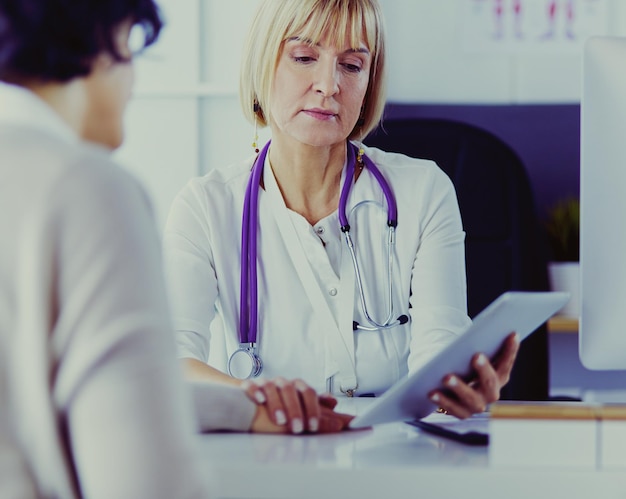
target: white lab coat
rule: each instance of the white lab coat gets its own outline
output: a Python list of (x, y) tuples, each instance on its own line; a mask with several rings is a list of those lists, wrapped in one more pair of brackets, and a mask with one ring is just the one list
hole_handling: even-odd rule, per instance
[[(331, 377), (333, 392), (358, 386), (357, 393), (381, 393), (409, 372), (421, 366), (470, 325), (466, 310), (466, 288), (464, 254), (464, 234), (452, 181), (433, 163), (366, 147), (366, 154), (374, 161), (389, 182), (397, 200), (398, 212), (393, 278), (394, 318), (402, 314), (410, 315), (410, 323), (382, 332), (352, 332), (352, 320), (367, 325), (360, 307), (351, 258), (340, 231), (336, 211), (312, 227), (303, 217), (286, 208), (268, 161), (264, 173), (264, 189), (259, 194), (258, 268), (259, 282), (259, 351), (264, 366), (262, 377), (302, 378), (318, 390), (325, 390)], [(252, 159), (226, 169), (214, 170), (202, 177), (192, 179), (174, 200), (164, 235), (165, 262), (180, 356), (202, 360), (226, 372), (227, 360), (238, 345), (239, 290), (242, 206)], [(373, 175), (365, 169), (353, 186), (348, 201), (348, 214), (370, 313), (376, 320), (384, 321), (387, 310), (387, 211), (384, 196)]]
[[(90, 497), (175, 498), (207, 497), (206, 472), (196, 460), (193, 442), (195, 424), (176, 358), (162, 269), (160, 245), (146, 194), (132, 177), (112, 163), (106, 150), (83, 143), (43, 101), (24, 89), (0, 84), (0, 231), (3, 235), (0, 258), (0, 496), (9, 497), (33, 486), (42, 497)], [(248, 429), (256, 407), (240, 391), (217, 386), (214, 397), (205, 393), (196, 402), (205, 409), (199, 421), (204, 429), (212, 422), (218, 427)]]

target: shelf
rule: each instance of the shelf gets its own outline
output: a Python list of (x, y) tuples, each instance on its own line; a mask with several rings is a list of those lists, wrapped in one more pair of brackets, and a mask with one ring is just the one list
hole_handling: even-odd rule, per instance
[(561, 333), (578, 334), (579, 324), (578, 318), (574, 317), (564, 316), (560, 316), (556, 315), (549, 319), (547, 323), (548, 328), (548, 332), (553, 333)]

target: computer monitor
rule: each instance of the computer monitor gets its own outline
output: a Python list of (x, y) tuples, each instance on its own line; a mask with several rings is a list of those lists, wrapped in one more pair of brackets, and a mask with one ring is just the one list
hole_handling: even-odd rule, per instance
[(581, 309), (579, 336), (579, 351), (582, 364), (590, 370), (626, 370), (626, 116), (626, 37), (592, 37), (586, 42), (583, 57), (581, 116)]

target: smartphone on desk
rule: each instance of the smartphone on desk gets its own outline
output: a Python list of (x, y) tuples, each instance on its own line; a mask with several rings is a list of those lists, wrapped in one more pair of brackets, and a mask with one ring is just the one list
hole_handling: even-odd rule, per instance
[(489, 413), (487, 412), (476, 414), (469, 418), (462, 420), (452, 416), (435, 412), (425, 418), (407, 421), (407, 424), (414, 426), (428, 433), (468, 445), (481, 446), (489, 445)]

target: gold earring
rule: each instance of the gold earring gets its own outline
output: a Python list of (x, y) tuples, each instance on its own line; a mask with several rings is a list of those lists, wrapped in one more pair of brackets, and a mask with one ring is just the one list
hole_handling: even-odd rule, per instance
[(257, 116), (260, 109), (260, 107), (258, 102), (255, 98), (253, 105), (254, 117), (254, 136), (252, 144), (253, 150), (254, 148), (255, 153), (259, 154), (258, 141), (258, 116)]
[(363, 163), (363, 159), (362, 159), (365, 152), (362, 143), (359, 143), (359, 147), (356, 160), (357, 162), (357, 166), (361, 169), (362, 169), (364, 165)]

